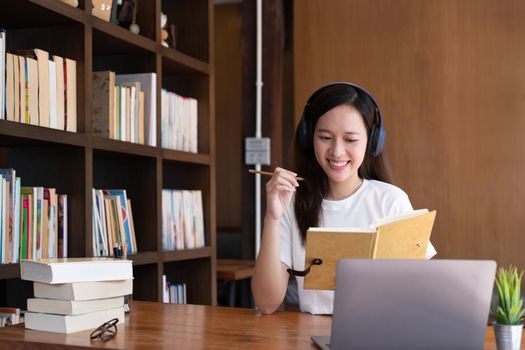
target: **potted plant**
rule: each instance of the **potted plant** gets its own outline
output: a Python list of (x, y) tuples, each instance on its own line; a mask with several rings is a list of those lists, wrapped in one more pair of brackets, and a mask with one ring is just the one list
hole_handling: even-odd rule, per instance
[(516, 267), (511, 266), (507, 269), (503, 268), (499, 268), (496, 277), (497, 294), (496, 303), (493, 312), (496, 320), (493, 325), (496, 339), (497, 350), (519, 350), (520, 348), (524, 314), (525, 310), (521, 296), (521, 283), (523, 272), (522, 270), (519, 275)]

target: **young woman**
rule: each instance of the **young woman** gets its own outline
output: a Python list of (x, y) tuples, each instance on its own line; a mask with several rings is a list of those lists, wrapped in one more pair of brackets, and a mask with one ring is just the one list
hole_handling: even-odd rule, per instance
[[(304, 270), (306, 230), (310, 227), (368, 227), (382, 217), (414, 210), (405, 192), (391, 184), (391, 176), (385, 159), (382, 153), (385, 139), (385, 132), (382, 126), (380, 109), (373, 97), (363, 88), (351, 83), (334, 83), (317, 89), (308, 100), (296, 132), (295, 150), (296, 173), (278, 167), (266, 185), (267, 201), (262, 240), (252, 282), (252, 290), (256, 306), (264, 313), (273, 313), (282, 303), (287, 289), (289, 277), (287, 269)], [(300, 311), (316, 314), (332, 314), (334, 293), (330, 291), (303, 290), (303, 277), (297, 277)], [(432, 257), (436, 252), (430, 243), (427, 249), (427, 257)], [(304, 177), (304, 181), (298, 181), (297, 176)]]

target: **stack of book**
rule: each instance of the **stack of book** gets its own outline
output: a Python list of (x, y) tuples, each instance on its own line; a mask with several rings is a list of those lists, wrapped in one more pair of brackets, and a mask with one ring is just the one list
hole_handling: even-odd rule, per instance
[(124, 312), (124, 296), (132, 293), (132, 262), (128, 260), (105, 258), (71, 258), (63, 259), (25, 260), (21, 262), (21, 279), (34, 281), (34, 292), (35, 298), (28, 299), (25, 317), (25, 327), (30, 329), (62, 333), (71, 333), (96, 328), (105, 322), (115, 318), (121, 323), (125, 322)]

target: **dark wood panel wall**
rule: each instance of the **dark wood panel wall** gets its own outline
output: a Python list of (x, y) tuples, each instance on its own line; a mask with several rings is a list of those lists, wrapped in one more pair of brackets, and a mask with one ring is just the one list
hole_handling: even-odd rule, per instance
[(216, 115), (218, 119), (216, 124), (217, 170), (217, 224), (219, 229), (239, 230), (241, 223), (241, 194), (240, 187), (242, 166), (244, 161), (243, 154), (241, 128), (241, 101), (240, 103), (242, 74), (241, 51), (241, 24), (242, 2), (219, 5), (215, 5), (215, 52), (216, 74)]
[(416, 208), (427, 207), (439, 211), (432, 238), (441, 258), (492, 258), (503, 264), (513, 263), (525, 269), (525, 232), (525, 2), (518, 0), (333, 0), (294, 1), (294, 56), (295, 122), (299, 117), (306, 99), (315, 88), (327, 82), (345, 80), (359, 83), (370, 89), (381, 104), (388, 137), (386, 149), (394, 171), (395, 182), (407, 192)]

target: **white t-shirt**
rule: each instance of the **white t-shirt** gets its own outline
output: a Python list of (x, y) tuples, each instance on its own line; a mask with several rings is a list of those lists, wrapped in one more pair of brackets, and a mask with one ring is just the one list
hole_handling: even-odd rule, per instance
[[(323, 200), (322, 205), (322, 214), (319, 227), (368, 227), (383, 217), (395, 214), (412, 211), (413, 209), (407, 194), (396, 186), (376, 180), (364, 180), (360, 188), (349, 197), (339, 201)], [(286, 210), (280, 222), (281, 261), (290, 268), (297, 270), (304, 270), (305, 254), (305, 249), (302, 245), (298, 227), (295, 218), (293, 200)], [(296, 277), (299, 300), (300, 311), (316, 314), (333, 314), (334, 291), (303, 290), (304, 277)], [(427, 258), (434, 256), (436, 252), (430, 241), (427, 247)]]

